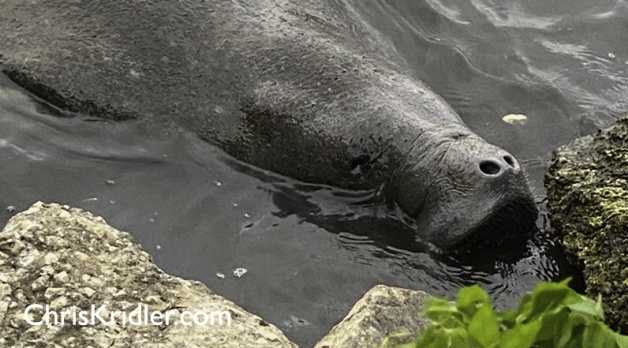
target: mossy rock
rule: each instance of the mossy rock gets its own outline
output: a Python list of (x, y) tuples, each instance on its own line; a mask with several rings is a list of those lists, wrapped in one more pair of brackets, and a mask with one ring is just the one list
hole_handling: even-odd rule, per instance
[(548, 193), (548, 208), (554, 230), (562, 237), (564, 246), (570, 257), (577, 261), (584, 274), (587, 295), (593, 298), (602, 297), (608, 325), (624, 334), (628, 334), (628, 252), (628, 116), (620, 120), (613, 126), (594, 135), (580, 138), (556, 151), (545, 182)]

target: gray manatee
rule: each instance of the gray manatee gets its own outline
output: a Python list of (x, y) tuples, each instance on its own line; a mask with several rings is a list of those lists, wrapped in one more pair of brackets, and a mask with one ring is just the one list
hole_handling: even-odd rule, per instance
[(304, 181), (354, 189), (380, 189), (389, 202), (394, 202), (417, 221), (418, 236), (446, 249), (496, 221), (507, 226), (535, 220), (536, 208), (520, 166), (511, 154), (487, 142), (467, 127), (456, 112), (440, 97), (408, 72), (394, 50), (360, 15), (346, 0), (129, 0), (95, 1), (46, 0), (31, 2), (20, 0), (0, 0), (0, 51), (4, 72), (23, 87), (61, 108), (117, 120), (144, 119), (162, 129), (174, 125), (186, 127), (240, 160)]

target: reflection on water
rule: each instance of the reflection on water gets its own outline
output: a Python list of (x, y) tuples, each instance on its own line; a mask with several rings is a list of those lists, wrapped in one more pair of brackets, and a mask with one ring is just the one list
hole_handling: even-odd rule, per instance
[[(403, 215), (378, 201), (376, 192), (353, 192), (302, 183), (240, 163), (185, 131), (171, 128), (157, 133), (141, 122), (111, 123), (61, 111), (26, 94), (2, 76), (0, 81), (0, 206), (24, 209), (37, 200), (60, 202), (90, 210), (118, 228), (129, 231), (167, 272), (205, 282), (210, 288), (279, 326), (296, 342), (309, 347), (345, 315), (354, 302), (372, 286), (379, 283), (426, 290), (437, 295), (452, 295), (462, 284), (481, 283), (503, 309), (540, 280), (566, 277), (571, 272), (561, 251), (544, 229), (544, 213), (539, 218), (539, 232), (516, 246), (457, 256), (441, 255), (415, 240)], [(625, 44), (628, 31), (628, 7), (624, 1), (555, 1), (431, 0), (421, 1), (405, 0), (364, 2), (349, 0), (359, 14), (388, 39), (412, 73), (445, 97), (475, 131), (518, 156), (540, 203), (545, 195), (542, 182), (552, 148), (606, 125), (628, 109), (628, 48)], [(525, 114), (529, 119), (525, 126), (504, 123), (502, 117), (510, 113)], [(240, 266), (249, 270), (242, 278), (232, 277), (232, 271)], [(3, 224), (11, 214), (3, 209), (0, 215)]]

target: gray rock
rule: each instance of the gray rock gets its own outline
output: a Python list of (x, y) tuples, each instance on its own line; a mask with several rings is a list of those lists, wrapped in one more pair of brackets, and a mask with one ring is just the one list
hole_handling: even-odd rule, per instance
[(546, 185), (548, 193), (548, 206), (553, 228), (562, 238), (566, 250), (574, 262), (582, 268), (585, 280), (587, 295), (593, 298), (602, 297), (607, 322), (610, 327), (624, 334), (628, 333), (628, 242), (628, 116), (618, 121), (615, 125), (592, 136), (582, 137), (557, 150), (546, 178)]
[(346, 317), (331, 330), (329, 334), (316, 344), (315, 348), (356, 348), (379, 347), (389, 335), (387, 346), (391, 347), (397, 344), (407, 343), (416, 340), (431, 322), (421, 314), (424, 304), (430, 296), (424, 292), (392, 287), (381, 285), (377, 285), (367, 292), (355, 305)]
[[(216, 347), (296, 347), (277, 328), (209, 290), (199, 282), (185, 280), (166, 274), (153, 263), (150, 256), (131, 240), (130, 236), (111, 227), (101, 218), (79, 209), (38, 202), (29, 209), (13, 217), (0, 234), (0, 319), (0, 347)], [(71, 312), (65, 315), (65, 325), (32, 325), (26, 320), (25, 311), (29, 305), (50, 306), (50, 311), (58, 313), (75, 308), (87, 311), (94, 305), (96, 309), (104, 304), (104, 309), (99, 314), (111, 325), (105, 325), (96, 317), (87, 316), (87, 326), (77, 311), (76, 325), (67, 325), (73, 321)], [(179, 315), (185, 312), (208, 314), (208, 320), (214, 319), (214, 325), (183, 325)], [(142, 325), (130, 325), (137, 320), (137, 309), (140, 304), (154, 317), (156, 325), (142, 318)], [(30, 308), (28, 319), (32, 322), (44, 321), (43, 308)], [(115, 315), (113, 311), (126, 311), (128, 322), (124, 325), (121, 313)], [(190, 323), (193, 319), (187, 313), (183, 320)], [(153, 312), (160, 312), (163, 317), (160, 321)], [(165, 315), (170, 317), (170, 325), (165, 324)], [(199, 323), (205, 320), (201, 314), (197, 316)], [(49, 315), (51, 324), (55, 318)]]

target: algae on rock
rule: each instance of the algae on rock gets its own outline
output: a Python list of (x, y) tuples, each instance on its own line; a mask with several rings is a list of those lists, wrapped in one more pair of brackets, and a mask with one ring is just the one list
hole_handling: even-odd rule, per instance
[(548, 208), (553, 228), (563, 239), (563, 244), (571, 257), (577, 259), (584, 272), (587, 295), (593, 298), (602, 295), (607, 322), (611, 328), (618, 330), (623, 334), (628, 334), (628, 250), (628, 117), (625, 117), (608, 129), (599, 132), (595, 135), (580, 138), (557, 150), (546, 178), (546, 185), (548, 193)]

